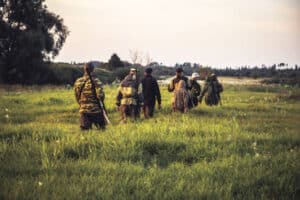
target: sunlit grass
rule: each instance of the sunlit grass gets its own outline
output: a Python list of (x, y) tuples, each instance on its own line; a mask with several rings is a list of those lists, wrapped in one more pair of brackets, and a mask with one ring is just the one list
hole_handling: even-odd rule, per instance
[(162, 87), (163, 109), (155, 112), (155, 118), (148, 120), (140, 119), (135, 123), (119, 124), (120, 116), (115, 110), (115, 98), (117, 91), (115, 87), (105, 86), (106, 105), (112, 124), (104, 131), (93, 130), (85, 132), (80, 132), (78, 106), (75, 102), (73, 91), (60, 88), (42, 88), (20, 91), (2, 91), (0, 97), (0, 199), (84, 199), (88, 196), (92, 199), (235, 199), (298, 199), (300, 194), (299, 187), (300, 172), (299, 151), (300, 142), (299, 125), (300, 116), (299, 89), (287, 89), (279, 87), (250, 86), (226, 87), (222, 100), (223, 106), (209, 107), (202, 105), (186, 114), (172, 113), (170, 105), (171, 94)]

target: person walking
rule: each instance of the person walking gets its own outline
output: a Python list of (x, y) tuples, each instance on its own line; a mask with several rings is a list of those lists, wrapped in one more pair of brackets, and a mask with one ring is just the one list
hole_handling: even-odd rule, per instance
[(155, 106), (156, 99), (158, 104), (158, 109), (161, 109), (161, 96), (159, 87), (157, 81), (152, 75), (152, 68), (146, 68), (144, 75), (144, 77), (141, 82), (142, 84), (142, 92), (144, 104), (143, 107), (144, 116), (145, 118), (149, 118), (153, 117)]
[(106, 125), (105, 117), (106, 115), (103, 102), (104, 102), (105, 95), (101, 81), (95, 77), (94, 72), (94, 67), (93, 63), (89, 62), (84, 65), (84, 76), (76, 80), (74, 84), (75, 96), (76, 100), (79, 105), (80, 121), (80, 129), (85, 130), (91, 129), (93, 124), (98, 128), (104, 129)]
[(222, 84), (218, 81), (217, 77), (215, 74), (211, 74), (211, 75), (207, 77), (204, 88), (200, 95), (199, 100), (200, 104), (201, 103), (204, 96), (205, 96), (205, 103), (210, 106), (221, 104), (221, 98), (220, 93), (224, 92), (223, 91), (223, 87)]
[(174, 93), (173, 102), (172, 101), (173, 111), (175, 112), (180, 111), (178, 112), (186, 113), (188, 110), (189, 97), (188, 92), (186, 88), (186, 83), (182, 80), (180, 80), (176, 86)]
[(191, 79), (190, 78), (191, 89), (189, 93), (190, 93), (189, 109), (190, 108), (197, 107), (199, 101), (199, 97), (201, 93), (201, 85), (196, 81), (199, 80), (200, 76), (197, 72), (193, 73)]
[(139, 83), (137, 80), (136, 75), (137, 71), (135, 68), (131, 68), (129, 73), (124, 79), (121, 83), (118, 92), (117, 96), (116, 101), (117, 110), (120, 111), (122, 120), (121, 119), (122, 124), (127, 122), (127, 118), (130, 117), (135, 120), (135, 119), (139, 117), (139, 109), (140, 101), (138, 91)]

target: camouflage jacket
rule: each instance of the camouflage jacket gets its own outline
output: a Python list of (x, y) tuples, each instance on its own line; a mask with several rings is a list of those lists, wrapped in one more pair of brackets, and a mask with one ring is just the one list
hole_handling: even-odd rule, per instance
[(120, 88), (119, 86), (116, 102), (117, 100), (116, 104), (117, 106), (124, 105), (138, 105), (139, 103), (139, 98), (138, 89), (139, 85), (138, 81), (131, 79), (133, 78), (129, 75), (125, 77), (125, 78), (121, 83)]
[(200, 96), (201, 91), (201, 87), (199, 83), (195, 80), (190, 80), (191, 86), (191, 91), (190, 89), (191, 96), (197, 98), (199, 96)]
[(200, 102), (205, 94), (205, 100), (208, 105), (217, 105), (220, 100), (220, 94), (223, 90), (223, 88), (222, 84), (217, 81), (219, 80), (212, 80), (208, 79), (205, 84), (204, 87), (203, 91), (201, 93), (199, 98), (200, 100)]
[[(76, 100), (80, 106), (80, 108), (79, 112), (82, 113), (98, 113), (102, 112), (97, 102), (97, 100), (92, 91), (92, 85), (88, 75), (84, 75), (84, 76), (76, 80), (74, 84), (75, 96)], [(104, 96), (103, 86), (100, 80), (92, 75), (92, 78), (94, 82), (97, 98), (102, 101), (104, 101), (105, 95)]]

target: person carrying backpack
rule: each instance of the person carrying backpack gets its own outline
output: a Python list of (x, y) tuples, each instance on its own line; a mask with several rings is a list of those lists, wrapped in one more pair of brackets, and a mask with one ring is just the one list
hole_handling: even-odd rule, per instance
[(106, 125), (109, 121), (106, 115), (104, 104), (103, 104), (105, 96), (101, 81), (95, 77), (94, 72), (94, 65), (90, 62), (84, 65), (84, 76), (76, 80), (74, 84), (75, 96), (76, 100), (79, 105), (80, 119), (80, 129), (85, 130), (91, 129), (93, 123), (98, 128), (104, 129)]
[(215, 74), (211, 74), (211, 75), (207, 77), (203, 91), (201, 93), (199, 98), (199, 102), (201, 103), (204, 96), (205, 96), (205, 103), (210, 106), (221, 104), (221, 97), (220, 93), (224, 92), (223, 91), (223, 87), (221, 83), (219, 83), (219, 82), (216, 75)]

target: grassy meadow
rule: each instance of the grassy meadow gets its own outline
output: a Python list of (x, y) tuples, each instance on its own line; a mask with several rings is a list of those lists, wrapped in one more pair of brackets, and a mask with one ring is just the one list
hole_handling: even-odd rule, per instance
[(139, 119), (135, 123), (119, 124), (120, 116), (115, 110), (116, 87), (105, 86), (106, 97), (105, 101), (109, 116), (113, 124), (104, 131), (94, 130), (83, 132), (79, 130), (79, 114), (73, 91), (62, 87), (31, 87), (23, 89), (2, 89), (0, 95), (0, 199), (300, 199), (300, 90), (275, 86), (233, 86), (225, 85), (221, 107), (208, 107), (203, 104), (186, 114), (172, 113), (170, 103), (171, 94), (167, 92), (166, 87), (161, 87), (163, 100), (163, 110), (156, 110), (155, 118), (149, 120)]

